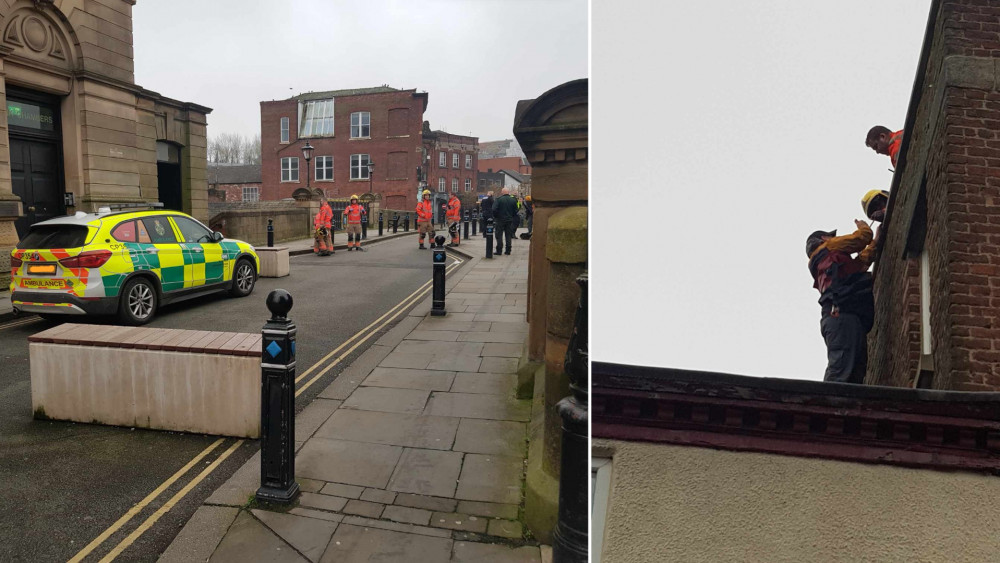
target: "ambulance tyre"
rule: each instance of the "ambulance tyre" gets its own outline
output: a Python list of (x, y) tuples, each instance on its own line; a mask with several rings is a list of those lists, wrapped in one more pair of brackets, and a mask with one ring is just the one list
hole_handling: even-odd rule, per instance
[(144, 277), (134, 277), (126, 283), (120, 295), (118, 319), (122, 324), (134, 326), (146, 324), (154, 317), (158, 305), (157, 292), (156, 288), (150, 280)]
[(230, 290), (230, 294), (235, 297), (245, 297), (251, 294), (254, 288), (256, 280), (256, 273), (253, 265), (249, 259), (242, 258), (236, 262), (234, 269), (232, 285)]

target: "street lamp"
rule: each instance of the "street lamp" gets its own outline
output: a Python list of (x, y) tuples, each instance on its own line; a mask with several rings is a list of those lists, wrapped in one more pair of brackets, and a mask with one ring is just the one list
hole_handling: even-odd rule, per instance
[(310, 187), (310, 162), (314, 148), (308, 142), (302, 148), (303, 157), (305, 161), (306, 165), (307, 179), (307, 191)]
[(373, 172), (375, 168), (374, 162), (370, 159), (369, 159), (367, 167), (369, 174), (369, 180), (370, 188), (369, 193), (372, 194), (372, 182)]

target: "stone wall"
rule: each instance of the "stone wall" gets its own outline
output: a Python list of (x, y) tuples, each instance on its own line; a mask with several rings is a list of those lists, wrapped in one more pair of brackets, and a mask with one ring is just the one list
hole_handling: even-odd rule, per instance
[(267, 227), (268, 219), (273, 219), (275, 242), (280, 242), (312, 238), (312, 218), (309, 208), (298, 206), (294, 203), (282, 202), (269, 202), (277, 205), (232, 204), (224, 205), (212, 204), (212, 208), (216, 210), (209, 222), (209, 227), (222, 233), (228, 237), (242, 240), (256, 246), (265, 246), (267, 239)]

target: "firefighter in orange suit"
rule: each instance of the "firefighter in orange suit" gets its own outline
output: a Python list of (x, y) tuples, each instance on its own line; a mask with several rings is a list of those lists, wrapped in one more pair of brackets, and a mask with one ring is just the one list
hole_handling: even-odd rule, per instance
[(362, 217), (367, 214), (365, 208), (358, 203), (359, 199), (357, 195), (352, 195), (350, 205), (344, 209), (345, 223), (345, 227), (348, 234), (348, 251), (355, 249), (362, 251), (361, 245), (362, 227), (361, 229)]
[(459, 229), (461, 222), (461, 203), (455, 193), (451, 193), (449, 201), (444, 207), (446, 210), (446, 220), (448, 224), (448, 229), (451, 235), (451, 242), (446, 246), (458, 246), (460, 243), (460, 236)]
[(430, 234), (430, 244), (433, 248), (435, 234), (433, 226), (433, 216), (434, 212), (431, 200), (431, 192), (425, 189), (422, 193), (422, 201), (416, 205), (417, 227), (419, 234), (419, 249), (425, 249), (424, 240), (426, 235)]
[(314, 253), (320, 256), (327, 256), (334, 252), (333, 243), (331, 237), (332, 220), (333, 216), (332, 210), (327, 201), (323, 200), (319, 211), (316, 215), (314, 221), (315, 232)]
[(896, 167), (898, 155), (903, 137), (904, 131), (902, 130), (894, 132), (883, 126), (874, 126), (869, 131), (866, 137), (866, 145), (878, 154), (889, 156), (892, 166)]

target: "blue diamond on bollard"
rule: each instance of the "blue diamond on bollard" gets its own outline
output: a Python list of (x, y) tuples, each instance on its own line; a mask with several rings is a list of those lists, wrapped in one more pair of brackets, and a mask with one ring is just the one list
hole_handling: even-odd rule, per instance
[(282, 350), (280, 345), (276, 341), (272, 341), (266, 348), (267, 352), (270, 354), (272, 358), (276, 357)]
[(443, 260), (443, 254), (439, 253), (436, 253), (435, 255), (435, 259), (439, 261), (442, 260)]
[(295, 351), (296, 343), (294, 340), (290, 343), (290, 347), (291, 355), (293, 356), (295, 355)]

